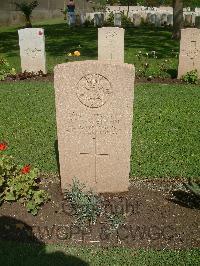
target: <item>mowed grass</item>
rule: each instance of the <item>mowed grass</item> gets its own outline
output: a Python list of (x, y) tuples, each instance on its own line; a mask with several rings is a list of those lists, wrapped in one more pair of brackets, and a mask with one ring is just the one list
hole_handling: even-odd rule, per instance
[[(137, 69), (141, 68), (141, 60), (138, 60), (137, 55), (140, 50), (144, 54), (152, 51), (156, 51), (157, 59), (153, 58), (148, 61), (149, 65), (148, 71), (148, 75), (159, 75), (162, 64), (167, 65), (167, 69), (163, 75), (176, 75), (178, 62), (177, 54), (179, 50), (179, 42), (171, 39), (171, 33), (170, 29), (147, 27), (142, 27), (140, 28), (127, 28), (125, 31), (125, 62), (128, 63), (135, 64)], [(80, 60), (97, 59), (98, 47), (98, 29), (93, 27), (86, 28), (80, 27), (70, 29), (62, 19), (58, 19), (54, 20), (46, 21), (39, 23), (34, 23), (34, 27), (42, 27), (45, 31), (45, 40), (47, 59), (47, 65), (48, 71), (52, 72), (55, 64), (67, 62), (67, 53), (76, 50), (80, 50), (81, 54)], [(15, 67), (18, 72), (21, 71), (20, 66), (20, 62), (18, 38), (17, 30), (21, 28), (20, 26), (14, 26), (10, 27), (0, 27), (0, 55), (8, 59), (12, 67)], [(142, 63), (146, 62), (145, 57)], [(163, 60), (168, 60), (167, 63)]]
[[(200, 86), (184, 85), (138, 84), (135, 89), (134, 113), (132, 145), (131, 168), (131, 176), (144, 178), (149, 177), (196, 177), (200, 176), (200, 130), (199, 126), (200, 122)], [(0, 90), (0, 115), (1, 119), (0, 128), (0, 140), (6, 140), (9, 144), (9, 148), (8, 152), (14, 155), (20, 163), (26, 164), (30, 163), (40, 168), (41, 172), (57, 172), (56, 131), (55, 104), (53, 84), (41, 82), (15, 82), (11, 83), (1, 83)]]
[(76, 266), (93, 266), (100, 265), (105, 266), (112, 265), (118, 266), (123, 265), (148, 266), (152, 265), (163, 266), (163, 265), (170, 266), (199, 266), (200, 251), (198, 249), (177, 251), (155, 251), (151, 250), (147, 251), (143, 250), (136, 250), (122, 247), (118, 248), (108, 248), (104, 249), (98, 248), (92, 248), (70, 247), (66, 245), (34, 245), (5, 242), (0, 241), (0, 265), (9, 266), (35, 265), (48, 266), (61, 265)]

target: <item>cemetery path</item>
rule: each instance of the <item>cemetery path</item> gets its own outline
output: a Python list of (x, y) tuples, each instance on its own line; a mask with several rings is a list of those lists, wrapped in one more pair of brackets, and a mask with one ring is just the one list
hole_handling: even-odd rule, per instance
[[(0, 209), (0, 239), (7, 240), (27, 241), (32, 242), (37, 240), (43, 243), (55, 243), (100, 246), (127, 246), (135, 248), (176, 249), (182, 249), (196, 247), (200, 247), (200, 202), (184, 189), (180, 180), (172, 181), (161, 179), (144, 180), (134, 179), (129, 192), (117, 194), (104, 194), (103, 199), (104, 213), (95, 225), (89, 226), (82, 228), (74, 224), (74, 220), (71, 215), (71, 210), (67, 201), (63, 199), (60, 188), (60, 183), (59, 178), (50, 176), (42, 181), (44, 188), (48, 189), (52, 200), (42, 207), (37, 216), (34, 217), (26, 211), (25, 207), (18, 203), (4, 203)], [(115, 220), (113, 223), (106, 218), (108, 213), (115, 213)], [(125, 217), (122, 219), (118, 217)]]

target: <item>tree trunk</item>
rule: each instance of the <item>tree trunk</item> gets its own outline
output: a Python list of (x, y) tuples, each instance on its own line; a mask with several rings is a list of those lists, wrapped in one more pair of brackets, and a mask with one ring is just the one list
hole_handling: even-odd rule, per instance
[(127, 5), (127, 9), (128, 7), (127, 12), (127, 18), (129, 14), (129, 8), (130, 4), (128, 0)]
[(172, 38), (177, 40), (180, 39), (181, 35), (181, 30), (183, 27), (183, 0), (173, 0), (173, 31)]
[(28, 28), (32, 28), (31, 19), (30, 21), (30, 16), (25, 16), (25, 21), (27, 29)]

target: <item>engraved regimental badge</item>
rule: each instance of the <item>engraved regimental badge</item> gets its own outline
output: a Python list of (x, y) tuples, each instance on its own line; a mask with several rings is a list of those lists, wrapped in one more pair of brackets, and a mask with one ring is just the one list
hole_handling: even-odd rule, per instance
[(98, 108), (104, 105), (108, 100), (112, 92), (111, 84), (107, 78), (99, 74), (87, 74), (81, 78), (77, 84), (77, 96), (80, 102), (84, 105), (90, 108)]

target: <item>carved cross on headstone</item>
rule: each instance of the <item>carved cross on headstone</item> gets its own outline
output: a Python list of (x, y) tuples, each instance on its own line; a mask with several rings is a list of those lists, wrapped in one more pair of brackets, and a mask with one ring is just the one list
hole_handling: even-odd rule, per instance
[(195, 65), (195, 61), (194, 60), (198, 53), (197, 48), (197, 42), (195, 41), (191, 41), (191, 48), (192, 54), (191, 52), (190, 57), (193, 61), (193, 68)]
[(182, 53), (186, 55), (192, 62), (192, 66), (194, 69), (195, 65), (195, 59), (198, 55), (199, 54), (199, 50), (197, 48), (197, 41), (193, 40), (194, 41), (190, 41), (190, 43), (187, 49), (185, 47), (182, 51)]
[(95, 131), (95, 136), (91, 139), (93, 139), (94, 147), (93, 151), (92, 153), (86, 152), (80, 152), (80, 155), (92, 155), (94, 158), (94, 173), (95, 183), (97, 183), (97, 157), (102, 156), (109, 156), (109, 154), (107, 153), (98, 153), (97, 150), (97, 140), (96, 133)]
[(104, 27), (98, 29), (98, 60), (109, 60), (122, 63), (124, 62), (124, 29), (116, 27)]
[(198, 41), (191, 41), (193, 48), (196, 49), (197, 45), (196, 46), (197, 42)]

